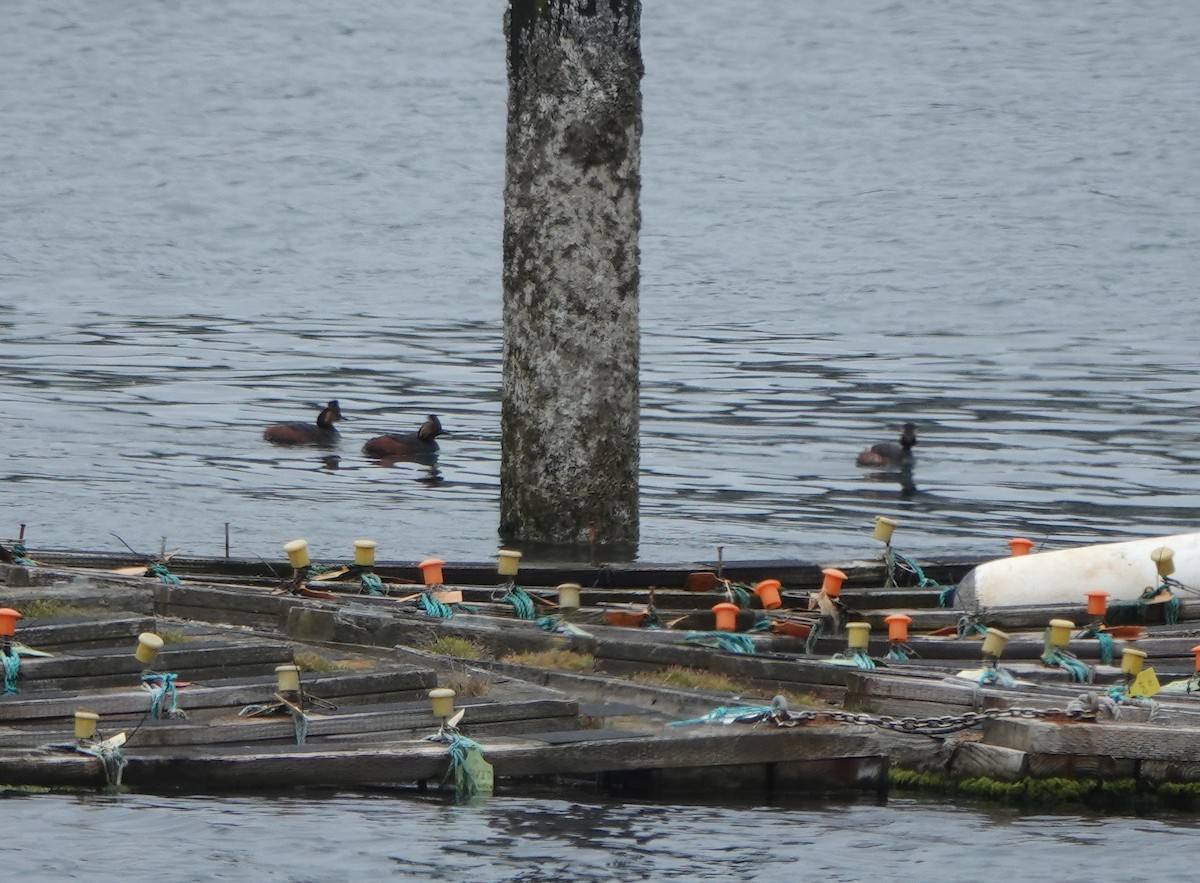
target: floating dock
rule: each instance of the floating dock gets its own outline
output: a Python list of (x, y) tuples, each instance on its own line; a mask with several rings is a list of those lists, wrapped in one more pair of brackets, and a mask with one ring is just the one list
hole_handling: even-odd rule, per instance
[[(496, 788), (562, 782), (641, 796), (687, 791), (764, 797), (886, 790), (900, 772), (954, 782), (1016, 783), (1055, 778), (1178, 794), (1200, 783), (1200, 766), (1191, 747), (1200, 735), (1196, 649), (1187, 624), (1200, 606), (1184, 592), (1170, 608), (1156, 602), (1138, 607), (1138, 624), (1108, 630), (1083, 600), (971, 612), (945, 604), (970, 562), (922, 563), (897, 579), (893, 562), (843, 563), (844, 591), (827, 595), (826, 569), (795, 562), (521, 570), (522, 603), (515, 602), (516, 581), (478, 564), (445, 569), (432, 587), (416, 565), (345, 566), (321, 577), (283, 579), (263, 563), (173, 559), (168, 573), (124, 556), (38, 555), (38, 564), (0, 564), (0, 605), (26, 611), (7, 646), (26, 650), (0, 699), (0, 784), (10, 786), (124, 786), (154, 790), (313, 787), (461, 788), (462, 746), (486, 759)], [(736, 689), (679, 687), (646, 679), (664, 671), (720, 674)], [(455, 688), (453, 716), (435, 714), (430, 693)], [(1002, 658), (982, 653), (985, 635), (1009, 628)], [(584, 661), (576, 671), (528, 660), (548, 652)], [(145, 635), (167, 636), (150, 665), (138, 656)], [(97, 718), (98, 731), (80, 738), (72, 727), (77, 711)], [(575, 582), (579, 600), (559, 605), (560, 581)], [(1132, 670), (1131, 660), (1153, 668), (1153, 690)], [(887, 633), (899, 615), (913, 629), (900, 640)], [(758, 595), (764, 579), (779, 587), (777, 605)], [(1051, 621), (1067, 626), (1065, 638), (1052, 640)], [(58, 604), (70, 615), (35, 615)], [(446, 610), (431, 613), (435, 590)], [(298, 667), (298, 685), (281, 680)], [(733, 608), (722, 629), (721, 604)]]

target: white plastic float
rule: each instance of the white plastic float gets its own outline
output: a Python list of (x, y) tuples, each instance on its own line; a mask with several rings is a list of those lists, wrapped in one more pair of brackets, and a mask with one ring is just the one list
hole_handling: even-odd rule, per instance
[(1147, 588), (1162, 583), (1152, 553), (1165, 546), (1173, 551), (1174, 571), (1170, 577), (1186, 586), (1200, 589), (1200, 532), (1087, 546), (998, 559), (977, 566), (958, 583), (956, 597), (959, 606), (972, 613), (995, 607), (1083, 603), (1086, 591), (1099, 590), (1109, 593), (1109, 602), (1136, 601)]

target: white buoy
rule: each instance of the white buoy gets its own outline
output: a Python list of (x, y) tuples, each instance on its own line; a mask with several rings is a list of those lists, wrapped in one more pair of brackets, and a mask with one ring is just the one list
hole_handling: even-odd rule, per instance
[(957, 585), (957, 602), (967, 611), (974, 613), (997, 607), (1057, 604), (1077, 604), (1087, 590), (1107, 591), (1110, 603), (1136, 601), (1147, 588), (1159, 585), (1162, 579), (1152, 553), (1166, 546), (1173, 550), (1174, 578), (1184, 585), (1200, 586), (1200, 533), (1092, 545), (1022, 556), (1001, 558), (978, 565)]

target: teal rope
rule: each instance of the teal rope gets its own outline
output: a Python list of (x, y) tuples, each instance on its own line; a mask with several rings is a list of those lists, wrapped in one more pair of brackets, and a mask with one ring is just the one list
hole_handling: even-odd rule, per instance
[(519, 620), (533, 620), (536, 616), (536, 610), (533, 600), (523, 589), (514, 585), (500, 600), (513, 606), (515, 615)]
[(755, 722), (774, 712), (774, 706), (746, 706), (742, 707), (720, 707), (701, 717), (685, 720), (668, 722), (666, 726), (681, 726), (699, 724), (746, 722)]
[(165, 697), (170, 699), (170, 705), (166, 712), (168, 717), (174, 717), (179, 715), (175, 682), (178, 676), (174, 673), (155, 673), (142, 675), (141, 680), (143, 685), (150, 691), (151, 699), (148, 717), (154, 720), (159, 720), (162, 716), (162, 701)]
[(889, 543), (885, 553), (887, 572), (887, 579), (885, 587), (898, 586), (895, 576), (896, 563), (900, 564), (901, 568), (911, 573), (916, 580), (915, 584), (917, 588), (942, 588), (937, 601), (939, 607), (950, 607), (957, 586), (951, 585), (943, 588), (938, 581), (926, 576), (922, 568), (914, 559), (894, 551)]
[(1108, 665), (1112, 664), (1114, 649), (1114, 641), (1111, 635), (1103, 631), (1097, 626), (1089, 626), (1079, 636), (1083, 638), (1095, 638), (1098, 643), (1098, 648), (1099, 660), (1101, 664)]
[(1167, 624), (1175, 624), (1178, 620), (1180, 609), (1180, 600), (1172, 594), (1171, 598), (1163, 602), (1164, 612), (1164, 622)]
[(326, 565), (310, 564), (308, 570), (308, 575), (313, 576), (319, 575), (336, 570), (342, 569), (345, 565), (334, 564)]
[(453, 615), (454, 611), (451, 607), (435, 599), (428, 592), (423, 592), (418, 599), (418, 605), (428, 616), (438, 619), (450, 619)]
[(105, 777), (107, 787), (119, 787), (127, 762), (118, 746), (102, 746), (92, 744), (90, 745), (76, 745), (75, 750), (80, 753), (99, 758)]
[(1148, 587), (1134, 602), (1109, 604), (1106, 613), (1106, 618), (1110, 624), (1132, 624), (1145, 621), (1145, 614), (1151, 600), (1164, 590), (1171, 592), (1171, 597), (1162, 603), (1164, 620), (1167, 625), (1177, 623), (1180, 610), (1180, 601), (1171, 591), (1170, 581), (1165, 580), (1160, 585)]
[(740, 609), (750, 609), (754, 594), (747, 587), (741, 584), (733, 583), (730, 587)]
[(1090, 683), (1092, 679), (1092, 673), (1089, 667), (1068, 651), (1057, 647), (1053, 647), (1050, 643), (1050, 628), (1046, 628), (1044, 650), (1040, 660), (1047, 666), (1062, 668), (1067, 672), (1073, 682), (1082, 683)]
[(9, 648), (7, 654), (0, 653), (3, 657), (4, 671), (4, 675), (3, 694), (15, 694), (19, 692), (17, 685), (20, 667), (20, 657), (16, 650)]
[(876, 668), (876, 664), (870, 657), (866, 651), (862, 649), (856, 649), (844, 654), (839, 652), (835, 654), (832, 658), (836, 660), (843, 659), (848, 660), (861, 669), (868, 670), (872, 670)]
[(386, 594), (381, 578), (377, 575), (371, 572), (363, 570), (359, 575), (361, 584), (367, 595), (381, 595)]
[(165, 564), (155, 564), (147, 569), (147, 576), (157, 576), (163, 585), (177, 585), (181, 584), (181, 580), (176, 576), (171, 574)]
[(304, 745), (306, 742), (309, 724), (309, 718), (302, 712), (298, 712), (292, 711), (294, 727), (295, 741), (297, 745)]
[(754, 655), (755, 649), (753, 641), (745, 635), (726, 632), (689, 632), (683, 639), (684, 643), (717, 648), (730, 653), (744, 655)]
[(771, 620), (765, 617), (764, 618), (756, 620), (751, 627), (746, 630), (749, 633), (754, 633), (769, 632), (771, 627)]
[(478, 784), (467, 768), (465, 762), (469, 751), (473, 749), (482, 751), (482, 747), (476, 742), (455, 732), (451, 737), (448, 749), (450, 761), (447, 778), (453, 775), (455, 783), (456, 794), (459, 800), (469, 799), (478, 795), (479, 791)]
[(888, 652), (884, 657), (885, 660), (894, 661), (906, 661), (910, 658), (904, 646), (900, 644), (892, 644)]
[(1004, 687), (1010, 687), (1015, 686), (1015, 681), (1009, 672), (997, 666), (993, 666), (985, 669), (983, 673), (978, 680), (979, 685), (994, 685)]
[(956, 625), (957, 634), (958, 638), (966, 638), (974, 636), (975, 634), (986, 635), (987, 628), (974, 619), (976, 618), (967, 615), (960, 617)]
[(805, 654), (812, 655), (815, 651), (818, 638), (824, 630), (825, 617), (821, 617), (811, 625), (809, 633), (805, 641)]
[(22, 541), (18, 541), (12, 547), (11, 551), (13, 558), (13, 562), (18, 565), (25, 566), (37, 566), (36, 562), (26, 557), (26, 547)]

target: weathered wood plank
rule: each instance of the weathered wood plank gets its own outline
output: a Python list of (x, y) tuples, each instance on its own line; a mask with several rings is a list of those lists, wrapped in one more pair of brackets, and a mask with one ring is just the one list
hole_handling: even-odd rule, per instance
[(19, 620), (16, 640), (32, 648), (49, 651), (61, 648), (79, 649), (81, 645), (98, 646), (124, 639), (134, 639), (139, 633), (155, 630), (156, 622), (153, 616), (137, 615), (109, 617), (97, 620), (96, 616), (77, 616)]
[[(46, 696), (39, 692), (27, 698), (21, 694), (0, 696), (0, 721), (11, 722), (70, 718), (76, 710), (85, 709), (101, 715), (131, 715), (144, 713), (149, 705), (149, 693), (143, 689), (103, 692), (83, 692), (67, 691), (55, 696)], [(358, 672), (302, 677), (305, 691), (327, 701), (353, 700), (356, 705), (368, 702), (418, 700), (416, 693), (425, 692), (436, 686), (436, 673), (425, 668), (400, 671)], [(189, 714), (205, 709), (240, 708), (251, 704), (268, 701), (277, 687), (276, 678), (262, 676), (233, 683), (217, 682), (182, 687), (177, 690), (179, 707)]]
[(1025, 753), (1004, 747), (963, 740), (958, 745), (949, 764), (948, 771), (955, 778), (964, 779), (985, 777), (999, 781), (1010, 782), (1019, 781), (1028, 774), (1028, 759)]
[(983, 728), (984, 739), (988, 744), (1000, 745), (1035, 755), (1057, 755), (1088, 756), (1150, 760), (1175, 760), (1194, 757), (1197, 745), (1200, 741), (1200, 727), (1164, 726), (1128, 723), (1091, 724), (1087, 723), (1050, 723), (1039, 721), (1002, 719), (985, 721)]
[[(294, 741), (294, 724), (291, 715), (246, 717), (234, 714), (200, 723), (184, 720), (147, 720), (111, 718), (104, 721), (105, 732), (114, 732), (124, 727), (139, 727), (126, 746), (127, 752), (141, 747), (175, 745), (206, 745), (225, 742), (238, 744), (276, 740)], [(327, 736), (373, 733), (391, 735), (413, 731), (436, 732), (440, 721), (433, 717), (428, 702), (379, 705), (326, 713), (310, 712), (307, 733), (312, 741)], [(461, 704), (457, 707), (467, 709), (467, 720), (471, 726), (536, 719), (547, 729), (545, 721), (555, 718), (577, 718), (579, 705), (572, 700), (545, 700)], [(0, 735), (0, 746), (39, 744), (53, 739), (61, 729), (22, 728)], [(271, 702), (270, 697), (263, 697), (259, 702)]]
[[(803, 727), (786, 731), (753, 729), (703, 728), (676, 730), (634, 741), (621, 739), (551, 745), (536, 741), (495, 738), (482, 743), (488, 760), (494, 765), (497, 779), (598, 774), (616, 770), (648, 770), (714, 766), (800, 763), (845, 758), (881, 756), (878, 739), (861, 727)], [(234, 789), (303, 784), (345, 786), (391, 783), (403, 784), (440, 779), (447, 769), (446, 746), (428, 741), (346, 751), (320, 746), (282, 746), (250, 752), (159, 752), (131, 756), (125, 780), (130, 784), (160, 787), (185, 784)], [(789, 771), (791, 787), (800, 789), (804, 783), (796, 767)], [(877, 776), (866, 783), (869, 790), (877, 790), (880, 784)], [(877, 761), (877, 770), (884, 772), (887, 764)]]

